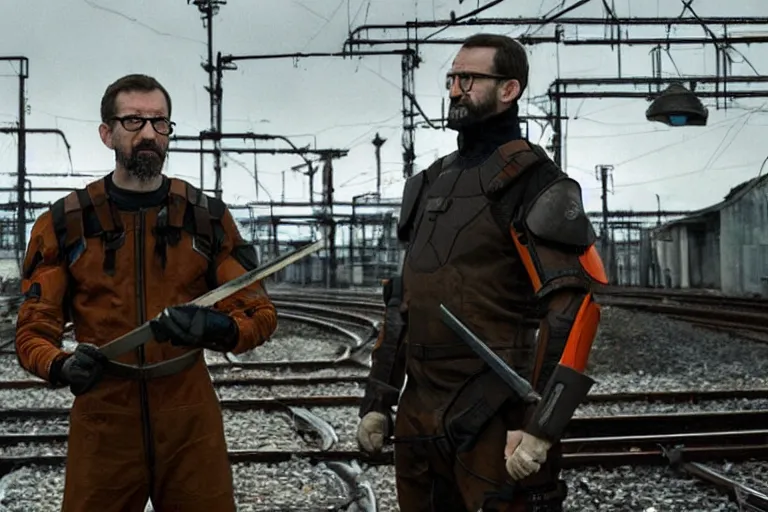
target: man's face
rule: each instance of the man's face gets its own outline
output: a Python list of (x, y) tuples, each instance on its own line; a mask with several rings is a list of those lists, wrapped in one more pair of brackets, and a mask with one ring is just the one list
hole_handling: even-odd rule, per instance
[[(160, 175), (165, 161), (169, 142), (168, 129), (170, 125), (167, 102), (161, 90), (154, 90), (150, 92), (137, 91), (121, 92), (116, 97), (116, 118), (123, 118), (123, 124), (118, 119), (101, 125), (100, 132), (104, 144), (115, 151), (116, 161), (125, 168), (130, 175), (142, 182), (147, 182)], [(155, 130), (152, 122), (146, 121), (143, 127), (138, 129), (142, 122), (141, 118), (155, 119), (155, 125), (161, 133)]]
[(491, 77), (496, 75), (493, 68), (493, 62), (496, 48), (474, 47), (472, 48), (462, 48), (458, 53), (448, 74), (451, 83), (449, 89), (450, 104), (447, 123), (449, 128), (458, 130), (464, 127), (478, 122), (494, 114), (499, 110), (498, 99), (498, 90), (500, 81)]

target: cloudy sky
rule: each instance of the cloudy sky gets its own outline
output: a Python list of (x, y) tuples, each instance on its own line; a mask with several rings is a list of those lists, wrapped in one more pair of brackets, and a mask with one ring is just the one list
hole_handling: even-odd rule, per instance
[[(114, 156), (98, 139), (99, 102), (107, 85), (124, 74), (139, 72), (156, 76), (172, 93), (178, 135), (195, 135), (210, 126), (206, 74), (200, 66), (206, 55), (205, 33), (198, 9), (184, 0), (31, 0), (7, 4), (0, 22), (1, 55), (29, 58), (27, 127), (62, 129), (72, 147), (70, 164), (63, 141), (51, 135), (28, 135), (28, 173), (104, 173), (112, 169)], [(594, 169), (601, 164), (615, 166), (609, 207), (619, 209), (656, 209), (656, 193), (665, 209), (697, 209), (720, 201), (729, 188), (756, 175), (768, 153), (768, 97), (729, 101), (727, 110), (717, 110), (713, 99), (703, 100), (710, 112), (708, 127), (673, 128), (645, 121), (645, 99), (570, 99), (565, 101), (567, 149), (564, 161), (566, 171), (582, 184), (587, 210), (600, 209), (600, 192)], [(396, 56), (368, 56), (354, 59), (321, 58), (242, 61), (223, 78), (223, 131), (277, 134), (290, 137), (296, 145), (349, 149), (349, 156), (335, 163), (336, 198), (343, 201), (375, 189), (374, 134), (387, 139), (382, 149), (383, 197), (398, 198), (402, 189), (400, 58)], [(214, 48), (226, 55), (340, 51), (350, 29), (362, 25), (449, 18), (451, 10), (460, 16), (490, 0), (229, 0), (214, 20)], [(652, 72), (650, 46), (615, 47), (528, 45), (532, 76), (521, 111), (542, 116), (550, 107), (546, 92), (555, 78), (612, 77), (621, 76), (649, 76)], [(439, 117), (445, 96), (444, 76), (458, 47), (454, 45), (424, 45), (419, 49), (423, 62), (415, 74), (417, 100), (430, 117)], [(297, 156), (258, 156), (259, 200), (308, 200), (307, 178), (290, 169), (303, 161)], [(714, 75), (716, 68), (713, 46), (689, 45), (672, 47), (661, 59), (664, 76)], [(228, 154), (223, 175), (224, 199), (239, 204), (257, 200), (253, 156)], [(455, 132), (420, 128), (416, 135), (417, 172), (455, 148)], [(696, 0), (691, 3), (699, 16), (766, 16), (763, 0)], [(607, 0), (618, 16), (679, 16), (683, 10), (682, 0)], [(507, 0), (483, 13), (487, 17), (542, 16), (574, 4), (577, 0), (542, 0), (527, 2)], [(0, 62), (0, 126), (14, 126), (18, 108), (18, 86), (16, 62)], [(731, 53), (733, 75), (767, 74), (768, 52), (759, 45), (737, 45)], [(0, 134), (0, 183), (11, 186), (16, 168), (16, 138)], [(199, 157), (177, 153), (170, 155), (167, 172), (199, 184)], [(488, 26), (484, 30), (508, 34), (552, 35), (554, 27)], [(567, 39), (605, 37), (611, 33), (600, 26), (564, 29)], [(80, 186), (92, 178), (31, 178), (35, 186)], [(622, 37), (666, 37), (665, 27), (622, 29)], [(568, 16), (605, 16), (604, 1), (593, 0)], [(550, 143), (551, 128), (531, 125), (530, 139), (545, 146)], [(432, 39), (464, 37), (480, 29), (452, 27)], [(674, 27), (670, 36), (704, 36), (703, 29), (695, 27)], [(591, 91), (644, 90), (639, 87), (591, 86), (572, 90)], [(728, 33), (768, 33), (766, 25), (730, 28)], [(400, 31), (370, 31), (371, 38), (400, 38), (406, 35)], [(731, 89), (768, 91), (768, 84), (733, 85)], [(212, 162), (206, 158), (205, 188), (213, 186)], [(62, 195), (37, 192), (32, 199), (46, 202)], [(251, 142), (227, 141), (229, 147), (253, 146)], [(261, 142), (261, 147), (286, 148), (282, 144)], [(8, 192), (0, 194), (0, 202), (13, 198)], [(720, 36), (724, 28), (713, 26), (711, 31)], [(373, 49), (395, 49), (403, 46), (391, 45)], [(314, 193), (321, 192), (318, 174)]]

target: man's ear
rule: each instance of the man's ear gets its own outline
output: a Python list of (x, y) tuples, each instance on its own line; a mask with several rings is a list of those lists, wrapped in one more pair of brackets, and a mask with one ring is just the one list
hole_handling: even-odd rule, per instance
[(101, 139), (105, 146), (110, 149), (114, 149), (114, 146), (112, 142), (112, 131), (110, 127), (105, 123), (101, 123), (99, 126), (99, 134)]
[(520, 93), (521, 89), (520, 82), (516, 79), (512, 79), (506, 81), (499, 89), (499, 101), (506, 103), (510, 103), (516, 100)]

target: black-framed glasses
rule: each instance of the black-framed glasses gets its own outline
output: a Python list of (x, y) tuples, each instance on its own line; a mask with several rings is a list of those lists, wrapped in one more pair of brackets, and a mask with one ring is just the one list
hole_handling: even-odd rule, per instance
[(450, 90), (454, 82), (454, 79), (458, 78), (459, 82), (459, 87), (462, 92), (466, 93), (470, 91), (476, 78), (479, 79), (507, 80), (512, 78), (494, 74), (463, 72), (457, 73), (448, 73), (446, 76), (446, 80), (445, 84), (447, 90)]
[(175, 123), (164, 117), (145, 117), (133, 115), (126, 116), (119, 117), (115, 116), (110, 119), (119, 121), (124, 129), (130, 132), (137, 132), (143, 129), (147, 121), (150, 122), (153, 128), (158, 134), (165, 135), (170, 135), (173, 131)]

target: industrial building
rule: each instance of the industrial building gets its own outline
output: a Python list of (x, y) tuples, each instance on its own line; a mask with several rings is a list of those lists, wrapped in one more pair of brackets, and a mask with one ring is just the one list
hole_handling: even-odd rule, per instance
[(695, 288), (720, 290), (727, 295), (768, 295), (768, 191), (768, 176), (760, 176), (742, 183), (731, 189), (722, 202), (657, 227), (651, 231), (652, 260), (650, 271), (658, 270), (653, 281), (658, 286), (669, 288)]

